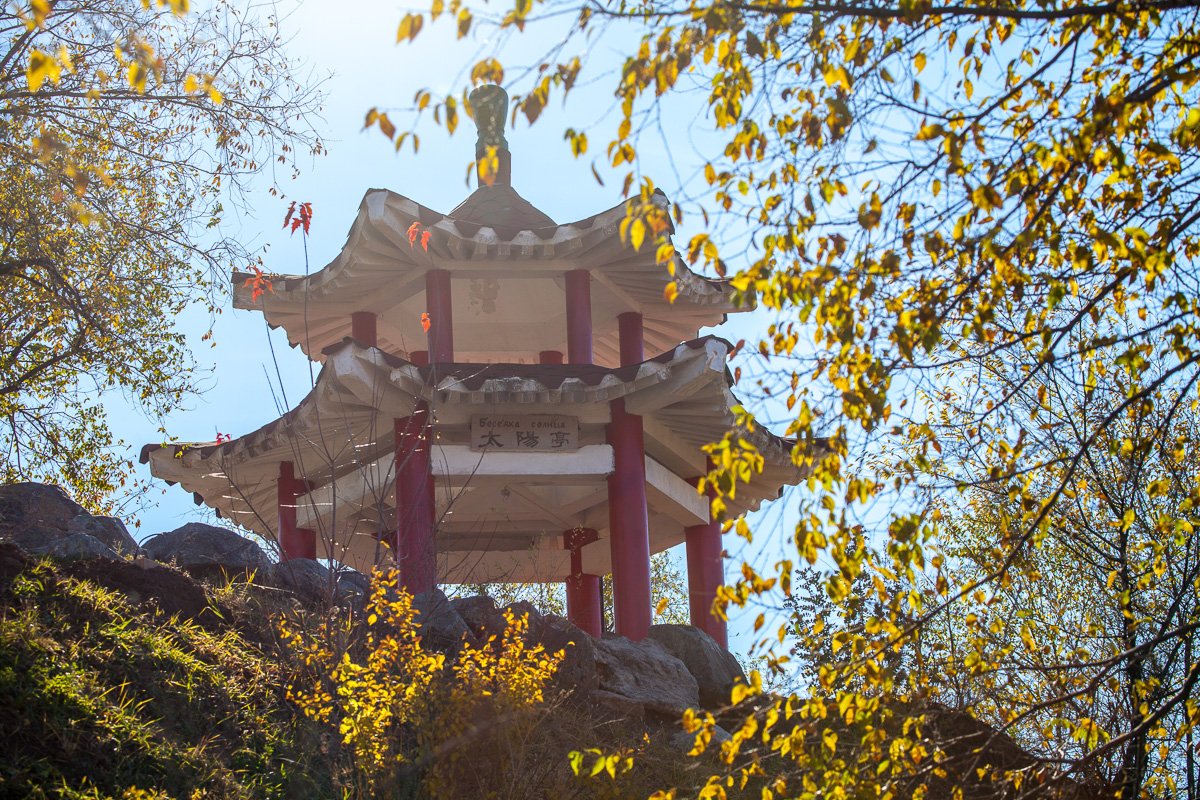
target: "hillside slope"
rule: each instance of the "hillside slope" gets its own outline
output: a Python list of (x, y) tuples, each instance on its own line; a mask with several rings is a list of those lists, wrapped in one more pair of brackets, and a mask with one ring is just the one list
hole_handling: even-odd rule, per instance
[(32, 560), (13, 545), (0, 542), (0, 740), (6, 742), (0, 762), (0, 797), (119, 797), (131, 789), (154, 790), (176, 797), (190, 797), (197, 788), (212, 797), (314, 797), (335, 795), (330, 780), (283, 700), (281, 672), (268, 627), (239, 609), (233, 590), (222, 603), (186, 576), (165, 568), (146, 570), (127, 562), (84, 561), (63, 563)]

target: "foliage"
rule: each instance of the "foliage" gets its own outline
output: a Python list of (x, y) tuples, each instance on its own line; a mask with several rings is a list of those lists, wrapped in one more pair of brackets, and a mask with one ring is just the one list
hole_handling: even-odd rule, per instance
[(0, 305), (0, 478), (62, 481), (87, 507), (98, 508), (126, 479), (132, 465), (108, 429), (99, 394), (118, 389), (153, 415), (164, 414), (197, 389), (195, 365), (172, 321), (190, 305), (219, 299), (223, 271), (250, 258), (222, 229), (225, 203), (240, 203), (245, 179), (269, 166), (294, 166), (297, 153), (323, 149), (307, 121), (320, 99), (293, 76), (272, 20), (222, 0), (196, 14), (181, 14), (187, 3), (173, 3), (170, 11), (132, 0), (91, 0), (69, 5), (36, 1), (30, 6), (8, 5), (0, 14), (6, 44), (0, 50), (0, 158), (5, 177), (0, 204)]
[[(1154, 755), (1159, 744), (1192, 742), (1200, 662), (1188, 646), (1197, 623), (1195, 585), (1186, 583), (1199, 487), (1179, 470), (1194, 442), (1200, 347), (1195, 259), (1200, 250), (1200, 7), (1192, 1), (1127, 5), (1061, 0), (950, 4), (645, 0), (639, 3), (519, 2), (494, 24), (518, 31), (537, 17), (573, 13), (578, 24), (515, 99), (515, 112), (534, 122), (554, 95), (565, 95), (588, 81), (583, 40), (638, 28), (613, 88), (620, 109), (601, 157), (648, 197), (654, 185), (639, 176), (643, 137), (668, 102), (677, 119), (692, 101), (708, 199), (695, 203), (710, 227), (687, 245), (687, 257), (756, 299), (775, 318), (746, 350), (759, 356), (743, 365), (772, 410), (786, 407), (795, 461), (810, 469), (809, 495), (800, 499), (792, 556), (770, 567), (750, 565), (722, 597), (737, 606), (788, 593), (796, 563), (820, 565), (829, 602), (845, 610), (864, 581), (880, 606), (861, 625), (839, 625), (803, 645), (830, 649), (809, 695), (790, 701), (804, 720), (821, 720), (834, 740), (825, 769), (803, 777), (803, 792), (872, 796), (906, 784), (919, 758), (911, 753), (922, 700), (938, 694), (939, 669), (979, 682), (1024, 680), (1034, 653), (1017, 638), (1021, 623), (1000, 623), (1001, 609), (1013, 611), (1015, 585), (1039, 595), (1035, 609), (1053, 610), (1058, 589), (1078, 581), (1114, 617), (1065, 613), (1055, 625), (1066, 640), (1039, 653), (1041, 671), (1062, 676), (1024, 684), (1018, 708), (1039, 709), (1007, 723), (1038, 728), (1032, 742), (1058, 759), (1038, 769), (1039, 781), (1068, 778), (1104, 783), (1106, 792), (1125, 798), (1160, 795), (1180, 783), (1182, 760)], [(784, 758), (763, 797), (800, 791), (783, 765), (820, 756), (821, 725), (798, 747), (770, 724), (753, 734)], [(723, 496), (758, 465), (758, 454), (738, 435), (714, 444), (712, 485)], [(921, 663), (921, 637), (956, 626), (961, 661)], [(663, 221), (636, 209), (623, 232), (632, 246), (663, 247)], [(945, 509), (968, 506), (967, 527), (988, 532), (990, 550), (970, 549)], [(417, 109), (431, 107), (451, 131), (455, 97), (418, 96)], [(868, 725), (855, 753), (835, 745), (839, 724)], [(503, 80), (503, 66), (491, 55), (472, 70), (472, 81)], [(460, 35), (487, 12), (451, 5)], [(1088, 477), (1089, 459), (1108, 458), (1106, 489)], [(1080, 564), (1078, 547), (1098, 546), (1104, 568)], [(588, 153), (586, 131), (567, 131), (571, 151)], [(1117, 638), (1082, 646), (1095, 623)], [(423, 28), (421, 15), (407, 15), (401, 28), (411, 38)], [(747, 258), (735, 267), (721, 257), (737, 242)], [(1013, 684), (979, 705), (994, 714)], [(1002, 782), (1029, 782), (1030, 770), (996, 776)], [(727, 761), (735, 786), (750, 767)], [(813, 446), (818, 433), (830, 436), (827, 453)]]
[[(931, 671), (944, 671), (947, 695), (1008, 731), (1031, 752), (1072, 759), (1091, 782), (1108, 782), (1114, 776), (1133, 776), (1150, 791), (1163, 794), (1194, 789), (1198, 778), (1194, 762), (1195, 686), (1200, 677), (1195, 665), (1200, 624), (1200, 542), (1194, 534), (1198, 418), (1194, 410), (1162, 411), (1179, 402), (1179, 397), (1159, 396), (1154, 406), (1132, 410), (1101, 430), (1076, 467), (1063, 499), (1050, 508), (1036, 545), (1016, 557), (985, 602), (966, 600), (923, 634), (919, 648)], [(945, 537), (952, 560), (951, 581), (962, 586), (978, 583), (999, 568), (1009, 552), (1004, 545), (1021, 527), (1020, 502), (986, 484), (967, 492), (946, 513)], [(1088, 422), (1121, 400), (1117, 387), (1100, 387), (1084, 399), (1062, 379), (1047, 382), (1048, 421), (1036, 434), (1044, 451), (1068, 453), (1079, 449), (1078, 435), (1093, 428)], [(1054, 491), (1064, 466), (1051, 463), (1028, 483), (1028, 496)], [(1012, 395), (1015, 406), (1036, 405), (1037, 399), (1017, 389)]]
[(190, 798), (199, 786), (211, 797), (273, 798), (332, 795), (325, 772), (306, 755), (308, 748), (278, 698), (279, 665), (232, 626), (211, 626), (158, 614), (151, 606), (134, 605), (124, 594), (47, 562), (31, 564), (11, 575), (12, 546), (0, 554), (4, 573), (0, 578), (0, 730), (6, 744), (0, 759), (0, 795), (35, 798), (154, 798)]
[[(308, 717), (330, 728), (357, 796), (381, 796), (420, 785), (421, 797), (461, 797), (465, 751), (479, 759), (506, 739), (519, 740), (530, 728), (532, 718), (545, 699), (544, 690), (565, 653), (547, 653), (542, 645), (527, 643), (528, 620), (507, 613), (504, 634), (477, 647), (466, 641), (449, 664), (443, 654), (423, 649), (411, 595), (398, 587), (398, 574), (394, 571), (375, 575), (360, 642), (352, 630), (326, 622), (310, 635), (281, 621), (282, 636), (304, 667), (287, 695)], [(487, 797), (507, 783), (503, 760), (490, 761), (490, 784), (476, 788), (472, 796)]]

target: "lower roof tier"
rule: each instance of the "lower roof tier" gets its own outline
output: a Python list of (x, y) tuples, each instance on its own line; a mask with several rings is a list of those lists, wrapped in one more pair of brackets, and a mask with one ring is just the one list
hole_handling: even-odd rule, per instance
[[(439, 581), (453, 583), (559, 581), (570, 572), (569, 552), (563, 549), (563, 531), (577, 527), (596, 529), (600, 538), (583, 548), (584, 570), (597, 575), (610, 572), (607, 478), (613, 471), (613, 448), (605, 441), (613, 400), (622, 400), (627, 413), (642, 416), (651, 552), (659, 552), (683, 541), (685, 527), (708, 522), (708, 501), (688, 482), (707, 471), (703, 445), (718, 440), (735, 425), (727, 362), (732, 346), (712, 336), (684, 343), (654, 359), (621, 368), (573, 365), (464, 364), (419, 366), (348, 339), (326, 350), (326, 361), (312, 391), (292, 411), (256, 431), (227, 442), (145, 446), (141, 456), (156, 477), (180, 484), (219, 514), (274, 541), (277, 535), (279, 464), (290, 461), (308, 489), (297, 501), (298, 525), (318, 532), (318, 554), (363, 570), (392, 557), (379, 536), (395, 530), (395, 419), (407, 418), (422, 401), (432, 410), (432, 463), (438, 519)], [(732, 515), (751, 510), (802, 479), (822, 440), (806, 448), (756, 426), (740, 435), (757, 446), (765, 466), (727, 502)]]

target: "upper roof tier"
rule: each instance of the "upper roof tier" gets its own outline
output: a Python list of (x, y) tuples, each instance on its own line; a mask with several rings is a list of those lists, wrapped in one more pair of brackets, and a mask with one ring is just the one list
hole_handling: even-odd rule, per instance
[[(565, 272), (578, 269), (590, 270), (594, 363), (615, 367), (619, 362), (617, 316), (628, 311), (642, 313), (646, 350), (659, 353), (696, 336), (701, 327), (721, 324), (729, 312), (741, 311), (729, 283), (698, 276), (676, 255), (674, 279), (679, 292), (673, 305), (663, 295), (671, 276), (655, 260), (654, 247), (645, 244), (640, 252), (622, 242), (617, 231), (633, 200), (583, 220), (558, 226), (507, 185), (482, 186), (447, 216), (387, 190), (368, 191), (341, 254), (311, 276), (268, 275), (273, 287), (254, 300), (248, 274), (234, 273), (234, 307), (263, 310), (270, 325), (285, 328), (290, 342), (318, 361), (324, 349), (350, 335), (352, 313), (362, 311), (377, 314), (378, 345), (385, 351), (404, 356), (427, 348), (420, 315), (428, 309), (424, 273), (435, 268), (450, 272), (456, 362), (535, 362), (539, 350), (567, 351)], [(408, 237), (413, 222), (430, 234), (427, 251)], [(665, 206), (666, 198), (657, 194), (654, 199)]]
[[(640, 251), (620, 239), (620, 224), (639, 209), (640, 199), (632, 199), (591, 217), (560, 225), (517, 193), (509, 183), (511, 164), (503, 129), (507, 97), (499, 87), (488, 86), (472, 94), (479, 134), (476, 159), (498, 158), (491, 185), (482, 185), (449, 214), (438, 213), (390, 190), (370, 190), (365, 195), (344, 247), (335, 259), (312, 275), (268, 275), (272, 290), (256, 294), (250, 273), (234, 272), (234, 307), (263, 310), (270, 325), (286, 329), (290, 342), (315, 360), (324, 360), (323, 349), (351, 335), (351, 315), (356, 311), (376, 314), (377, 345), (389, 353), (406, 356), (427, 349), (421, 314), (431, 310), (426, 297), (426, 272), (436, 269), (449, 273), (455, 361), (482, 363), (536, 363), (540, 351), (567, 351), (566, 272), (589, 270), (593, 363), (613, 367), (619, 363), (618, 316), (629, 311), (642, 314), (645, 350), (659, 353), (697, 336), (700, 328), (720, 324), (729, 312), (745, 310), (728, 282), (699, 276), (675, 253), (673, 278), (657, 260), (654, 239), (648, 236)], [(650, 201), (665, 213), (670, 204), (660, 191)], [(673, 279), (678, 292), (672, 304), (663, 292)]]

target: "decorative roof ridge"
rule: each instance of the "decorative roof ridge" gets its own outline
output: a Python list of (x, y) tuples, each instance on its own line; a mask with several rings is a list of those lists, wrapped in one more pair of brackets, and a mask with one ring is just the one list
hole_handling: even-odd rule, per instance
[[(188, 450), (199, 450), (202, 458), (208, 458), (219, 449), (225, 449), (232, 453), (241, 442), (261, 434), (270, 434), (281, 428), (286, 429), (291, 421), (298, 417), (318, 392), (326, 389), (322, 380), (327, 370), (331, 369), (330, 363), (324, 363), (321, 367), (308, 393), (293, 407), (275, 419), (260, 426), (256, 429), (238, 437), (222, 441), (161, 443), (143, 445), (139, 454), (139, 463), (144, 464), (149, 463), (150, 453), (162, 449), (175, 448), (177, 456)], [(360, 348), (366, 346), (356, 342)]]
[(485, 184), (479, 187), (444, 217), (453, 220), (460, 231), (467, 233), (463, 228), (473, 225), (498, 229), (534, 230), (559, 227), (554, 220), (517, 192), (510, 184), (498, 184), (490, 186)]
[[(638, 370), (649, 364), (667, 365), (681, 357), (686, 351), (702, 349), (711, 343), (722, 345), (726, 353), (733, 348), (728, 341), (716, 335), (708, 335), (680, 344), (675, 348), (638, 364), (613, 368), (596, 365), (483, 364), (417, 365), (402, 357), (391, 354), (348, 337), (323, 349), (325, 356), (334, 356), (351, 347), (392, 369), (409, 368), (421, 377), (421, 383), (431, 391), (456, 391), (444, 384), (447, 379), (458, 381), (463, 387), (457, 391), (477, 391), (467, 383), (481, 385), (491, 372), (501, 370), (518, 379), (523, 376), (511, 374), (514, 368), (535, 377), (539, 374), (565, 379), (580, 376), (571, 373), (585, 372), (590, 379), (582, 382), (589, 387), (600, 386), (605, 377), (614, 376), (624, 384), (633, 383), (638, 377)], [(326, 389), (326, 371), (336, 370), (334, 359), (329, 359), (324, 363), (313, 387), (295, 406), (276, 419), (234, 439), (224, 442), (190, 442), (147, 444), (142, 447), (139, 458), (140, 463), (147, 463), (151, 452), (172, 447), (178, 450), (199, 450), (201, 457), (206, 458), (223, 448), (233, 453), (240, 442), (257, 436), (270, 434), (285, 427), (310, 404), (317, 393)], [(449, 366), (461, 372), (464, 368), (475, 370), (475, 377), (464, 379), (443, 371)], [(439, 376), (437, 385), (430, 380)], [(542, 391), (548, 390), (544, 383)]]
[[(617, 234), (620, 223), (638, 198), (628, 198), (607, 209), (579, 220), (556, 224), (507, 185), (476, 190), (472, 197), (483, 191), (513, 195), (552, 224), (539, 227), (494, 225), (482, 220), (466, 220), (438, 212), (392, 190), (373, 188), (365, 192), (345, 243), (337, 255), (324, 266), (306, 275), (265, 272), (264, 276), (275, 284), (276, 291), (290, 292), (303, 286), (318, 287), (337, 284), (353, 250), (368, 237), (381, 240), (392, 246), (401, 259), (415, 265), (421, 260), (404, 236), (414, 222), (433, 234), (429, 244), (430, 255), (452, 260), (475, 260), (481, 252), (498, 249), (497, 258), (527, 257), (536, 259), (574, 256)], [(695, 272), (677, 252), (675, 261), (677, 286), (681, 297), (692, 300), (724, 297), (731, 292), (730, 280), (723, 278), (711, 278)], [(261, 309), (261, 303), (247, 303), (241, 285), (255, 274), (235, 269), (231, 277), (236, 308)], [(661, 191), (656, 189), (655, 202), (664, 206), (670, 203)], [(389, 218), (398, 220), (398, 224), (389, 224)], [(658, 266), (647, 259), (647, 267)]]
[[(487, 364), (416, 365), (405, 359), (347, 337), (322, 351), (326, 356), (336, 356), (349, 348), (392, 370), (403, 370), (416, 385), (425, 387), (427, 393), (448, 392), (455, 394), (473, 394), (484, 390), (487, 383), (493, 383), (493, 390), (501, 390), (503, 381), (533, 381), (523, 392), (535, 394), (570, 392), (572, 383), (581, 390), (626, 387), (622, 395), (646, 385), (668, 379), (670, 367), (696, 351), (707, 350), (710, 358), (726, 358), (734, 346), (722, 337), (711, 334), (681, 343), (677, 347), (637, 364), (613, 368), (594, 365)], [(143, 445), (139, 455), (139, 463), (147, 464), (153, 451), (174, 448), (177, 454), (193, 451), (206, 460), (222, 450), (232, 455), (251, 440), (274, 435), (283, 430), (312, 403), (319, 392), (329, 391), (327, 370), (336, 371), (336, 360), (331, 358), (323, 366), (312, 389), (291, 409), (276, 419), (234, 439), (223, 442), (184, 442)], [(774, 452), (776, 456), (768, 459), (774, 466), (784, 466), (800, 440), (776, 435), (755, 419), (754, 428), (744, 431), (748, 440), (765, 453)], [(729, 404), (741, 404), (732, 391), (733, 379), (728, 369), (722, 367)], [(816, 438), (813, 443), (823, 447), (828, 439)]]

